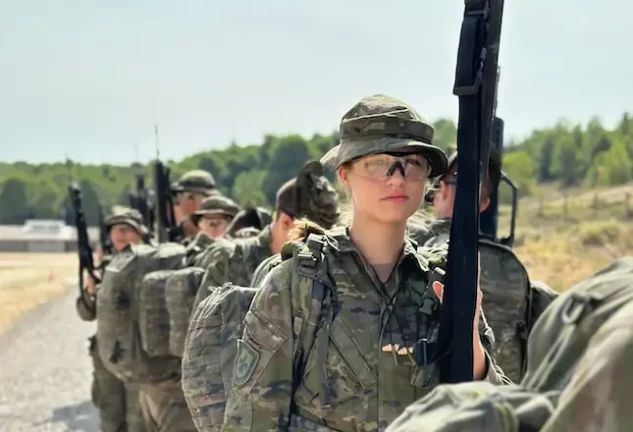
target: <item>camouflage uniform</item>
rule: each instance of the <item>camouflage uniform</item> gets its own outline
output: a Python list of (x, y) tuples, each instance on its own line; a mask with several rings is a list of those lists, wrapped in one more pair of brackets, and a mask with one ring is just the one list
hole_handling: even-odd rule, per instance
[(428, 431), (432, 432), (465, 430), (477, 432), (534, 431), (554, 432), (563, 431), (633, 431), (633, 411), (631, 407), (633, 388), (629, 380), (633, 356), (633, 257), (625, 257), (617, 260), (567, 291), (555, 300), (542, 316), (530, 336), (528, 355), (528, 370), (520, 386), (491, 387), (483, 383), (473, 383), (440, 386), (432, 394), (411, 406), (389, 427), (388, 432)]
[[(287, 427), (290, 420), (292, 429), (307, 430), (311, 424), (324, 424), (338, 431), (365, 431), (382, 430), (411, 403), (424, 395), (437, 382), (432, 366), (416, 366), (407, 347), (411, 347), (421, 331), (417, 319), (426, 294), (428, 264), (417, 254), (414, 246), (408, 241), (391, 279), (385, 284), (380, 282), (370, 265), (366, 263), (352, 242), (345, 228), (336, 228), (329, 233), (325, 252), (328, 272), (334, 280), (339, 309), (330, 327), (330, 339), (326, 347), (318, 344), (304, 354), (305, 372), (299, 381), (293, 381), (294, 340), (307, 322), (311, 307), (310, 298), (311, 280), (299, 275), (300, 260), (295, 257), (276, 266), (262, 283), (245, 321), (246, 328), (238, 349), (235, 369), (233, 391), (227, 404), (224, 430), (267, 430)], [(488, 379), (495, 383), (502, 383), (501, 375), (490, 362)], [(320, 365), (328, 365), (327, 393), (329, 400), (325, 399)], [(293, 401), (297, 408), (291, 420), (291, 383), (297, 386)], [(387, 306), (385, 298), (395, 296), (395, 304)], [(328, 353), (324, 359), (321, 352)]]
[(220, 237), (207, 252), (200, 266), (206, 269), (205, 275), (194, 303), (194, 308), (209, 295), (211, 290), (221, 286), (226, 282), (231, 282), (237, 285), (248, 286), (252, 275), (259, 264), (271, 255), (270, 244), (271, 239), (270, 226), (268, 226), (257, 236), (248, 238), (231, 240)]
[[(322, 250), (315, 251), (313, 245), (322, 241), (312, 236), (304, 246), (298, 243), (291, 257), (272, 269), (262, 282), (247, 314), (235, 361), (231, 393), (227, 403), (223, 430), (299, 430), (382, 431), (411, 403), (426, 394), (438, 382), (437, 364), (429, 359), (422, 365), (414, 360), (416, 342), (425, 336), (431, 344), (436, 341), (439, 322), (439, 303), (433, 303), (434, 294), (427, 288), (430, 262), (418, 252), (414, 244), (405, 238), (402, 254), (388, 281), (382, 282), (351, 240), (347, 227), (337, 227), (324, 236)], [(410, 146), (422, 153), (430, 163), (432, 176), (442, 174), (447, 160), (441, 150), (431, 145), (433, 131), (412, 108), (392, 98), (378, 95), (364, 99), (345, 115), (341, 124), (341, 144), (327, 153), (323, 160), (337, 166), (365, 155), (395, 151)], [(487, 354), (487, 381), (503, 383), (503, 376)], [(329, 285), (328, 294), (321, 300), (322, 285)], [(482, 331), (488, 331), (482, 318)]]
[[(96, 334), (90, 338), (89, 352), (93, 363), (93, 379), (91, 391), (92, 401), (99, 410), (100, 422), (100, 428), (102, 432), (118, 432), (122, 431), (133, 432), (141, 432), (146, 431), (138, 399), (138, 386), (122, 382), (106, 369), (98, 353)], [(138, 211), (124, 207), (116, 206), (105, 222), (108, 233), (112, 226), (119, 224), (125, 224), (132, 227), (143, 236), (147, 234), (147, 229), (143, 224), (142, 217)], [(96, 302), (85, 294), (77, 298), (76, 305), (77, 311), (82, 320), (91, 321), (96, 320)], [(100, 267), (104, 271), (110, 261), (111, 257), (103, 257)], [(98, 285), (95, 290), (98, 292)]]

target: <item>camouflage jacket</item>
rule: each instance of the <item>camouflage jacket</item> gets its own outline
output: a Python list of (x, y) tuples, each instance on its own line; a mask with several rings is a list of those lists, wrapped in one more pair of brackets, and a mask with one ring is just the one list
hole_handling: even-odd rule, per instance
[[(439, 304), (434, 310), (433, 321), (423, 318), (423, 309), (429, 296), (427, 290), (429, 262), (417, 252), (413, 244), (406, 239), (402, 255), (390, 279), (382, 284), (373, 269), (360, 254), (351, 240), (346, 228), (335, 228), (324, 237), (327, 243), (322, 258), (334, 290), (330, 302), (323, 302), (323, 309), (332, 312), (331, 321), (311, 336), (314, 344), (306, 342), (317, 321), (314, 310), (321, 310), (315, 304), (312, 279), (303, 274), (305, 248), (298, 244), (293, 255), (272, 269), (259, 288), (245, 319), (245, 329), (239, 342), (233, 373), (233, 384), (226, 408), (223, 430), (230, 431), (250, 430), (312, 430), (373, 431), (384, 430), (407, 406), (427, 393), (437, 382), (436, 363), (416, 366), (412, 347), (424, 333), (431, 342), (436, 339), (439, 320)], [(495, 383), (507, 382), (489, 356), (488, 380)]]
[(266, 227), (260, 234), (255, 237), (231, 240), (223, 238), (216, 239), (214, 244), (208, 249), (197, 264), (206, 270), (194, 303), (193, 310), (209, 295), (211, 291), (227, 282), (242, 286), (249, 286), (251, 278), (257, 267), (262, 261), (271, 255), (270, 246), (271, 236), (270, 227)]
[(625, 257), (617, 260), (564, 293), (546, 310), (530, 336), (528, 352), (528, 371), (520, 386), (489, 386), (484, 383), (473, 383), (440, 386), (425, 398), (409, 407), (389, 428), (388, 432), (405, 432), (422, 430), (433, 432), (464, 430), (476, 432), (512, 432), (526, 430), (547, 432), (570, 431), (633, 431), (633, 411), (630, 406), (633, 395), (630, 377), (633, 358), (633, 257)]

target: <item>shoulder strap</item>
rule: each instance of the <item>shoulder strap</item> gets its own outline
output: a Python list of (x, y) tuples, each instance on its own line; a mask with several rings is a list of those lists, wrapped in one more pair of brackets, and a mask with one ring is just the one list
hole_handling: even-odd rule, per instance
[[(324, 250), (327, 243), (325, 236), (321, 235), (311, 234), (304, 245), (296, 255), (299, 274), (311, 280), (311, 305), (308, 317), (304, 321), (301, 327), (297, 344), (297, 350), (294, 357), (293, 372), (293, 396), (303, 376), (307, 353), (311, 351), (315, 343), (318, 343), (317, 349), (319, 377), (321, 388), (321, 396), (324, 408), (330, 405), (326, 364), (327, 366), (327, 344), (329, 337), (329, 328), (338, 310), (338, 298), (336, 290), (327, 272), (327, 261), (324, 255)], [(319, 330), (325, 326), (325, 331), (321, 332), (317, 341), (316, 336)]]

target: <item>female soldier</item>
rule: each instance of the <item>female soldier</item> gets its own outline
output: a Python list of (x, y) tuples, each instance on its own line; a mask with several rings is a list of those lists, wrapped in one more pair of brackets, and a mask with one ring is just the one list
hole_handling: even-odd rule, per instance
[[(436, 306), (430, 320), (426, 299), (434, 298), (427, 291), (429, 264), (405, 237), (407, 219), (421, 206), (427, 177), (442, 174), (446, 168), (446, 155), (432, 144), (433, 129), (409, 106), (391, 97), (377, 95), (364, 98), (343, 117), (340, 128), (341, 142), (324, 156), (322, 163), (336, 166), (338, 178), (351, 196), (353, 217), (350, 226), (332, 229), (323, 237), (321, 253), (315, 253), (309, 239), (306, 245), (297, 247), (292, 256), (274, 268), (262, 282), (245, 319), (245, 327), (236, 355), (231, 392), (226, 408), (223, 430), (312, 430), (373, 431), (384, 430), (408, 405), (428, 392), (437, 382), (435, 363), (428, 361), (419, 365), (413, 347), (424, 337), (431, 343), (436, 339), (439, 320)], [(484, 350), (479, 333), (473, 333), (474, 379), (500, 383), (502, 376)], [(324, 286), (331, 291), (323, 300), (319, 293)], [(432, 288), (441, 299), (441, 284), (436, 283)], [(474, 329), (479, 327), (479, 314), (475, 313)]]

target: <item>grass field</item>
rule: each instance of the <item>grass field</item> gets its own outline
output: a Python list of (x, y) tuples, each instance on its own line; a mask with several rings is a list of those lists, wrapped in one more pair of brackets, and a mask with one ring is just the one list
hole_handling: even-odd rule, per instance
[(0, 253), (0, 333), (4, 332), (24, 314), (39, 305), (47, 302), (53, 298), (66, 292), (70, 289), (75, 289), (78, 263), (76, 254), (56, 254)]

